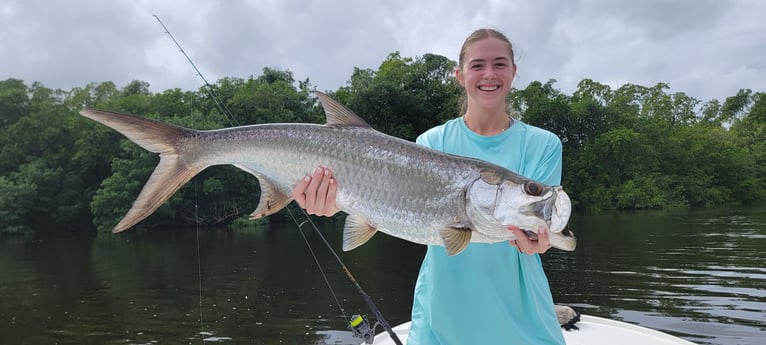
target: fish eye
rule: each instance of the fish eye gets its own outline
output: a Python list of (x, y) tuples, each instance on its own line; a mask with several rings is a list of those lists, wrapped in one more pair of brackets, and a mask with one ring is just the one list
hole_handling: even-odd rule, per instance
[(532, 181), (528, 181), (528, 182), (524, 184), (524, 190), (528, 195), (535, 196), (540, 196), (543, 192), (543, 187), (540, 183)]

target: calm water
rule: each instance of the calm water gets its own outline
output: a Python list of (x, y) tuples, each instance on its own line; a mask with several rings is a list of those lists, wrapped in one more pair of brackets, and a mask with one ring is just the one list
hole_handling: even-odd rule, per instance
[[(0, 238), (0, 344), (359, 344), (346, 329), (342, 315), (299, 230), (292, 224), (273, 224), (267, 227), (235, 232), (220, 230), (132, 232), (120, 236), (43, 238)], [(571, 254), (553, 250), (543, 257), (556, 301), (574, 306), (583, 313), (627, 321), (671, 333), (701, 344), (766, 344), (766, 213), (763, 208), (627, 213), (604, 213), (573, 217), (571, 224), (579, 236), (579, 248)], [(338, 253), (392, 325), (408, 320), (413, 286), (424, 248), (380, 234), (370, 242), (351, 253)], [(358, 313), (371, 314), (359, 296), (316, 235), (307, 229), (306, 235), (347, 315)], [(339, 247), (341, 223), (326, 223), (321, 228), (333, 246)]]

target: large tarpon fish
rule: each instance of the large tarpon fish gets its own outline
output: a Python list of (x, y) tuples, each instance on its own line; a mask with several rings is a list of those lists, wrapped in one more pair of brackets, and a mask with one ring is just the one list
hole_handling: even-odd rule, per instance
[(204, 131), (192, 130), (133, 115), (86, 109), (81, 114), (116, 130), (147, 150), (160, 154), (160, 162), (128, 212), (112, 231), (121, 232), (133, 226), (151, 214), (194, 176), (209, 166), (231, 164), (255, 176), (260, 182), (261, 194), (259, 203), (250, 218), (265, 217), (279, 211), (292, 201), (291, 191), (301, 179), (319, 166), (331, 167), (338, 186), (336, 204), (347, 216), (344, 231), (343, 250), (350, 250), (368, 241), (378, 230), (416, 243), (443, 245), (450, 255), (458, 254), (471, 242), (495, 242), (513, 240), (514, 234), (506, 228), (510, 225), (518, 226), (532, 236), (540, 226), (548, 229), (552, 246), (565, 250), (575, 250), (576, 238), (566, 227), (571, 211), (570, 199), (560, 186), (547, 186), (488, 162), (447, 154), (376, 131), (352, 111), (323, 93), (316, 92), (327, 116), (327, 124), (263, 124)]

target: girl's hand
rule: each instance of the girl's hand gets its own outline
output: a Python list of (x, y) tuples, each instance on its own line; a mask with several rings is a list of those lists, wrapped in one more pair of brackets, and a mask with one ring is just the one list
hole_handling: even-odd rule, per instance
[(537, 231), (537, 239), (530, 239), (521, 229), (515, 226), (509, 226), (508, 230), (514, 233), (516, 240), (509, 241), (510, 245), (514, 246), (522, 253), (526, 254), (545, 253), (551, 246), (548, 232), (544, 227), (540, 227)]
[(292, 195), (296, 202), (310, 214), (322, 216), (331, 216), (340, 211), (335, 202), (337, 187), (335, 179), (332, 176), (332, 172), (329, 168), (317, 167), (314, 173), (303, 178), (292, 191)]

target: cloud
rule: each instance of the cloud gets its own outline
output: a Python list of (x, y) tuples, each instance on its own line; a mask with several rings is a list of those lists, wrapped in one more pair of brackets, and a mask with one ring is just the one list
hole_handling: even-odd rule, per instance
[(702, 100), (732, 96), (742, 87), (766, 92), (766, 25), (759, 14), (766, 13), (766, 3), (755, 0), (617, 1), (611, 0), (545, 1), (419, 1), (403, 0), (381, 1), (303, 1), (299, 0), (203, 1), (118, 0), (114, 1), (76, 0), (68, 2), (10, 1), (0, 6), (0, 79), (22, 78), (28, 85), (37, 80), (49, 87), (67, 89), (92, 82), (113, 81), (120, 87), (135, 79), (149, 82), (156, 93), (171, 88), (197, 90), (203, 83), (152, 15), (157, 14), (210, 82), (223, 77), (246, 77), (260, 74), (264, 66), (291, 70), (299, 81), (307, 78), (321, 90), (333, 90), (345, 84), (355, 67), (376, 69), (387, 55), (398, 50), (404, 56), (418, 56), (432, 52), (455, 60), (464, 38), (477, 27), (492, 26), (504, 32), (512, 40), (518, 57), (519, 73), (515, 86), (524, 88), (530, 81), (555, 79), (562, 92), (571, 94), (580, 80), (587, 77), (615, 88), (627, 83), (651, 86), (659, 82), (669, 82), (672, 92), (683, 92)]

